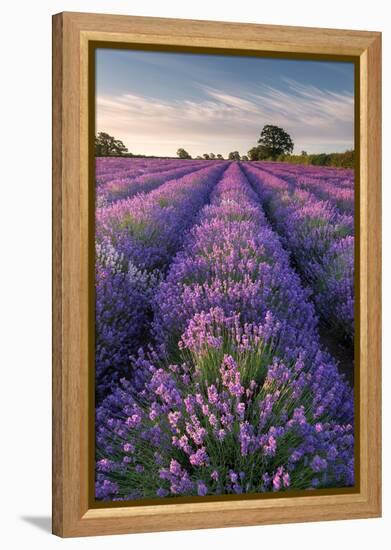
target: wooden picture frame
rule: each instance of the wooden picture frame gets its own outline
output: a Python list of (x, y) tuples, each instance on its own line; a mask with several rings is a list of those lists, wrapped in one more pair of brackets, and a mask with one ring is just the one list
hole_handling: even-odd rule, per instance
[[(381, 181), (381, 33), (374, 32), (291, 27), (79, 13), (63, 13), (53, 16), (53, 533), (63, 537), (238, 526), (310, 521), (379, 517), (381, 513)], [(89, 312), (90, 291), (89, 238), (91, 234), (88, 140), (90, 119), (89, 110), (89, 43), (106, 41), (154, 47), (218, 49), (224, 51), (262, 52), (308, 56), (348, 57), (354, 59), (359, 71), (358, 87), (359, 101), (359, 230), (359, 340), (356, 347), (359, 358), (358, 409), (356, 415), (358, 425), (359, 485), (357, 490), (338, 494), (316, 493), (294, 497), (283, 494), (276, 497), (162, 504), (112, 507), (91, 507), (90, 500), (91, 435), (89, 405), (91, 387), (89, 373), (91, 336)]]

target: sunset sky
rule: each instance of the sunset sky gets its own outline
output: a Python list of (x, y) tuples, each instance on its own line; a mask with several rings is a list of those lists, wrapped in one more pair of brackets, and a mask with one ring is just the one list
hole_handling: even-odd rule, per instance
[(354, 147), (354, 66), (348, 63), (268, 59), (262, 58), (99, 49), (96, 54), (96, 130), (106, 132), (122, 140), (132, 153), (168, 156), (175, 156), (178, 148), (183, 147), (193, 156), (211, 152), (226, 155), (235, 149), (244, 154), (255, 145), (265, 123), (283, 127), (291, 136), (295, 144), (295, 153), (305, 149), (308, 153), (343, 151)]

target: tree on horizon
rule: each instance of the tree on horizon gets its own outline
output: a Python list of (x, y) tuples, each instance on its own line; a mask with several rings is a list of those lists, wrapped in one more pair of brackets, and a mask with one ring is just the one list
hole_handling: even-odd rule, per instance
[(95, 139), (95, 156), (121, 156), (128, 153), (128, 149), (121, 140), (117, 139), (105, 132), (99, 132)]
[(289, 134), (283, 129), (277, 126), (271, 125), (264, 125), (257, 143), (268, 152), (270, 157), (274, 160), (280, 155), (292, 153), (294, 148), (294, 144)]
[(228, 156), (228, 160), (231, 160), (240, 161), (240, 155), (238, 151), (232, 151), (234, 152), (230, 152)]
[(183, 148), (179, 148), (177, 151), (177, 154), (178, 158), (183, 159), (190, 159), (192, 158), (190, 154)]

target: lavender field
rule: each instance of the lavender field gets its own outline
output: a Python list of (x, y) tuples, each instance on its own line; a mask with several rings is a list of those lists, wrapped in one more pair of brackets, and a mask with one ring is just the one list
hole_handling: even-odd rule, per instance
[(354, 486), (354, 414), (353, 391), (354, 290), (354, 175), (352, 170), (262, 161), (189, 160), (102, 157), (96, 159), (96, 374), (96, 499), (109, 501), (151, 498), (273, 492), (308, 489)]

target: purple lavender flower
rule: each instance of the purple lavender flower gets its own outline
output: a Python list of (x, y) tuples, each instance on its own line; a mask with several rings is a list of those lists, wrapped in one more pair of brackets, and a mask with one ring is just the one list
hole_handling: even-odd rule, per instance
[(319, 472), (324, 471), (327, 467), (327, 461), (319, 456), (320, 455), (315, 455), (313, 459), (310, 464), (313, 471), (315, 472)]
[(204, 481), (203, 482), (202, 480), (197, 482), (197, 494), (200, 496), (204, 496), (207, 494), (208, 490), (208, 488)]

